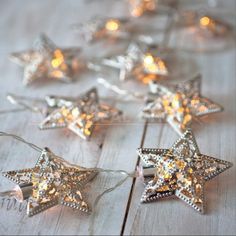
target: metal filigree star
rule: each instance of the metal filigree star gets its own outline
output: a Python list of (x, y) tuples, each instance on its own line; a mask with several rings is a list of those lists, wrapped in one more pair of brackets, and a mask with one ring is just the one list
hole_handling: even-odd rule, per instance
[(87, 42), (92, 42), (103, 39), (118, 39), (127, 38), (129, 35), (129, 30), (128, 26), (129, 20), (125, 18), (99, 18), (95, 18), (88, 21), (88, 22), (76, 25), (77, 24), (73, 25), (73, 28), (76, 29)]
[(98, 172), (94, 170), (88, 170), (82, 167), (70, 164), (63, 159), (55, 155), (46, 147), (42, 152), (35, 166), (36, 167), (26, 169), (10, 171), (3, 173), (3, 175), (12, 181), (18, 184), (22, 196), (20, 200), (28, 200), (27, 209), (27, 215), (32, 216), (56, 205), (61, 204), (76, 209), (86, 212), (90, 211), (88, 205), (82, 196), (82, 191), (86, 183), (93, 179)]
[(145, 164), (149, 167), (155, 167), (155, 172), (154, 177), (147, 184), (141, 199), (142, 202), (149, 202), (173, 195), (175, 195), (191, 206), (199, 212), (204, 213), (204, 186), (206, 181), (211, 179), (232, 166), (232, 163), (201, 154), (199, 150), (193, 134), (190, 130), (187, 130), (183, 136), (178, 140), (175, 143), (170, 149), (156, 149), (142, 148), (138, 149), (138, 153)]
[(196, 120), (198, 117), (221, 111), (224, 109), (221, 106), (202, 96), (200, 92), (201, 76), (199, 75), (193, 79), (179, 84), (174, 86), (167, 87), (163, 85), (152, 82), (150, 87), (155, 98), (149, 100), (143, 110), (142, 113), (143, 118), (165, 121), (169, 123), (181, 136), (191, 124), (194, 119)]
[(39, 126), (40, 129), (65, 128), (65, 127), (69, 129), (78, 135), (82, 138), (88, 140), (92, 134), (94, 126), (99, 122), (107, 121), (120, 115), (121, 111), (104, 104), (100, 104), (98, 96), (97, 91), (94, 87), (93, 89), (89, 90), (86, 94), (73, 101), (64, 99), (62, 100), (57, 98), (57, 99), (51, 97), (48, 101), (56, 102), (56, 107), (58, 107), (58, 101), (61, 103), (58, 109), (56, 109), (50, 114), (45, 119)]
[(23, 84), (27, 85), (36, 80), (44, 78), (59, 80), (65, 82), (71, 82), (74, 77), (76, 72), (84, 66), (81, 62), (79, 62), (78, 54), (80, 51), (80, 49), (75, 47), (67, 48), (60, 48), (55, 45), (46, 35), (43, 34), (35, 41), (33, 49), (21, 52), (11, 54), (10, 59), (24, 68), (24, 75)]
[(108, 57), (103, 59), (102, 62), (103, 65), (118, 69), (119, 69), (119, 77), (120, 81), (124, 81), (129, 78), (133, 77), (145, 83), (151, 80), (155, 80), (157, 75), (162, 76), (168, 76), (168, 69), (165, 61), (160, 58), (162, 57), (157, 56), (152, 47), (153, 46), (143, 49), (137, 44), (131, 43), (128, 48), (124, 55), (120, 55)]

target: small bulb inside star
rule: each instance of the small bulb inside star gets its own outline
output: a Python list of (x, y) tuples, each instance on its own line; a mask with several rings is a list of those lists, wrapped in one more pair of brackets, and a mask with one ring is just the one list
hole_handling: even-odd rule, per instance
[(118, 20), (115, 20), (111, 19), (113, 20), (108, 20), (106, 23), (105, 28), (109, 31), (117, 31), (119, 28), (120, 24)]
[(200, 24), (203, 26), (206, 26), (210, 24), (210, 18), (205, 16), (206, 17), (202, 17), (200, 20)]
[(147, 64), (152, 64), (154, 61), (154, 59), (152, 55), (150, 54), (146, 54), (144, 58), (144, 64), (149, 65)]
[(64, 61), (64, 57), (61, 51), (61, 50), (58, 49), (54, 51), (54, 58), (52, 59), (51, 64), (53, 68), (58, 68)]

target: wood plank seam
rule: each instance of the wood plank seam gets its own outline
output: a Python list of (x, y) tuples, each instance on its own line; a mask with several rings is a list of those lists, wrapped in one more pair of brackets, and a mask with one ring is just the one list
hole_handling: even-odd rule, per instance
[[(129, 196), (127, 203), (126, 209), (123, 222), (121, 230), (120, 235), (123, 235), (124, 233), (125, 228), (128, 215), (129, 211), (132, 198), (133, 190), (135, 186), (136, 180), (136, 178), (133, 178), (133, 179), (130, 191)], [(143, 147), (144, 142), (145, 138), (148, 125), (148, 121), (146, 119), (144, 127), (143, 132), (142, 138), (140, 143), (140, 147)], [(137, 156), (137, 161), (135, 167), (135, 171), (140, 162), (140, 158), (141, 157)]]

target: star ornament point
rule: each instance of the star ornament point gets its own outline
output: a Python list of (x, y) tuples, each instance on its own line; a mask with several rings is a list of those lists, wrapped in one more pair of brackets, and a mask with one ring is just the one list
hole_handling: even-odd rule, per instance
[(81, 211), (88, 212), (90, 211), (89, 207), (82, 195), (83, 190), (85, 185), (97, 175), (97, 171), (74, 165), (57, 156), (47, 148), (44, 148), (36, 164), (33, 168), (4, 172), (2, 175), (17, 184), (20, 191), (19, 195), (23, 195), (21, 200), (28, 200), (27, 207), (27, 215), (32, 216), (56, 205), (61, 204)]
[(102, 60), (102, 64), (109, 67), (114, 68), (119, 70), (119, 81), (125, 81), (129, 79), (134, 77), (135, 79), (139, 80), (145, 84), (152, 80), (157, 80), (161, 76), (165, 77), (169, 75), (168, 67), (166, 63), (158, 53), (154, 52), (151, 47), (143, 48), (137, 43), (130, 43), (125, 53), (118, 55), (107, 57)]
[(72, 81), (74, 77), (78, 70), (83, 68), (83, 63), (80, 62), (78, 55), (81, 51), (80, 48), (75, 47), (67, 48), (60, 48), (55, 45), (45, 34), (41, 34), (35, 41), (33, 48), (25, 51), (10, 54), (10, 60), (23, 67), (24, 68), (23, 81), (23, 85), (28, 85), (37, 80), (45, 78), (50, 79), (62, 81), (67, 83)]
[(152, 119), (156, 120), (165, 121), (171, 125), (177, 133), (181, 135), (189, 128), (194, 120), (198, 120), (200, 117), (208, 115), (214, 113), (223, 111), (223, 107), (207, 98), (202, 96), (200, 91), (201, 85), (201, 76), (197, 75), (196, 77), (188, 81), (183, 82), (176, 85), (167, 86), (153, 82), (153, 80), (150, 84), (150, 88), (153, 98), (147, 101), (146, 105), (142, 111), (142, 117), (148, 119)]
[(87, 92), (83, 95), (73, 101), (66, 101), (66, 99), (63, 100), (63, 104), (59, 108), (52, 111), (42, 122), (38, 127), (42, 130), (46, 129), (63, 128), (67, 128), (85, 140), (89, 140), (92, 134), (94, 128), (97, 123), (112, 120), (110, 119), (115, 118), (122, 114), (120, 110), (99, 102), (98, 92), (96, 88), (92, 88)]
[(200, 153), (200, 152), (192, 132), (189, 128), (180, 139), (178, 139), (170, 149), (139, 148), (137, 152), (144, 164), (147, 168), (151, 167), (154, 168), (154, 177), (148, 182), (142, 195), (141, 202), (145, 203), (154, 201), (174, 195), (184, 201), (200, 213), (204, 213), (205, 208), (204, 191), (205, 182), (211, 179), (232, 166), (232, 163), (212, 157)]

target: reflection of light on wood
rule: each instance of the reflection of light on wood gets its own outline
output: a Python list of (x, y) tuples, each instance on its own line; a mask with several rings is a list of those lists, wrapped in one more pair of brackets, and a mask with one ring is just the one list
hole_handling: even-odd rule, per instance
[(106, 23), (105, 28), (110, 31), (115, 31), (119, 29), (119, 21), (117, 20), (115, 20), (111, 19), (113, 20), (108, 20)]

